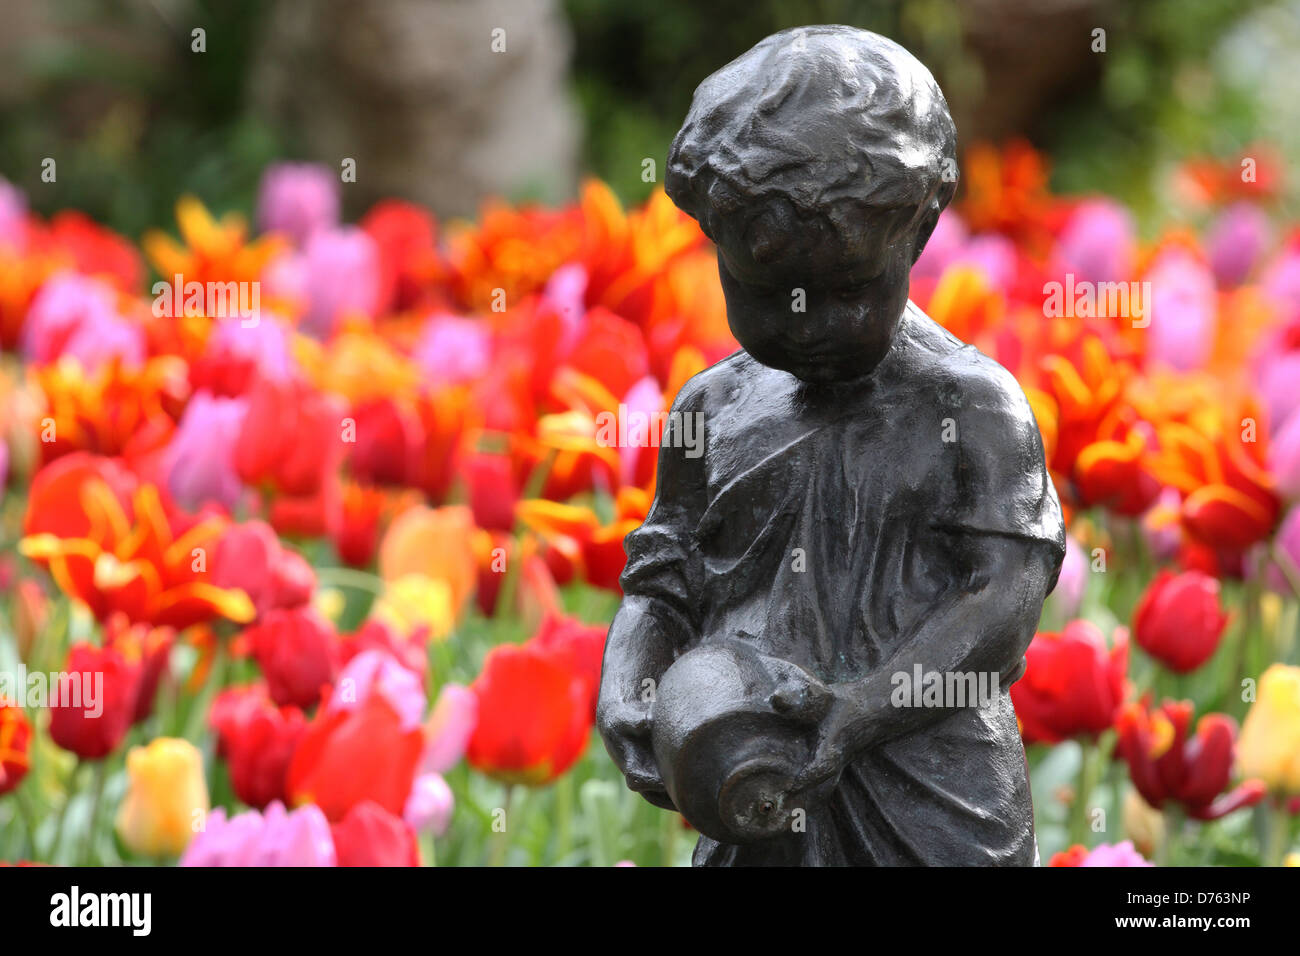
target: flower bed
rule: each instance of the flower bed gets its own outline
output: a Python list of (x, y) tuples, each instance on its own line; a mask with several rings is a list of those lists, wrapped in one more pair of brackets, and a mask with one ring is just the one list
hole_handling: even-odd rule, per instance
[[(0, 183), (0, 462), (5, 476), (0, 676), (0, 860), (238, 864), (685, 863), (693, 840), (679, 816), (656, 810), (628, 791), (591, 732), (605, 628), (617, 603), (623, 535), (643, 519), (653, 494), (657, 429), (683, 381), (734, 350), (710, 243), (661, 193), (629, 211), (595, 181), (562, 210), (488, 204), (475, 224), (442, 224), (407, 202), (381, 202), (354, 226), (338, 222), (338, 183), (316, 167), (281, 165), (265, 176), (255, 235), (235, 216), (216, 219), (194, 198), (177, 203), (178, 238), (156, 231), (136, 245), (71, 211), (42, 221)], [(1013, 695), (1028, 750), (1043, 858), (1062, 865), (1280, 863), (1293, 847), (1300, 782), (1300, 517), (1290, 507), (1300, 488), (1300, 246), (1274, 218), (1272, 172), (1191, 164), (1177, 183), (1205, 224), (1140, 241), (1130, 213), (1110, 199), (1052, 196), (1041, 156), (1016, 145), (966, 156), (964, 200), (944, 217), (913, 272), (912, 298), (936, 320), (1012, 370), (1030, 397), (1071, 532), (1066, 564)]]

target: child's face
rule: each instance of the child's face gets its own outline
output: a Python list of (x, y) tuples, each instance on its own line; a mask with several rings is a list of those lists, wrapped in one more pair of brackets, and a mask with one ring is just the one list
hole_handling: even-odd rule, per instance
[(838, 243), (819, 242), (814, 249), (780, 254), (771, 263), (757, 263), (747, 242), (718, 243), (720, 273), (731, 328), (741, 346), (762, 364), (788, 372), (807, 382), (820, 383), (856, 379), (869, 373), (887, 353), (908, 298), (908, 276), (913, 260), (913, 244), (904, 236), (892, 236), (886, 228), (848, 250)]

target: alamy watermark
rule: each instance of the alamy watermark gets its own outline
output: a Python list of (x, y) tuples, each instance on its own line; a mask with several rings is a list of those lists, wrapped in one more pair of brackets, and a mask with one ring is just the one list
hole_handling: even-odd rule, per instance
[(687, 458), (699, 458), (704, 452), (704, 416), (702, 412), (661, 411), (652, 413), (628, 408), (626, 404), (620, 403), (616, 412), (602, 411), (596, 417), (596, 442), (603, 447), (631, 448), (664, 447), (683, 448)]
[(1052, 280), (1043, 285), (1044, 303), (1044, 317), (1116, 318), (1131, 318), (1134, 328), (1146, 328), (1150, 323), (1151, 283), (1147, 281), (1094, 282), (1087, 280), (1076, 281), (1073, 273), (1066, 273), (1064, 282)]
[(184, 316), (204, 316), (212, 318), (241, 318), (241, 326), (248, 328), (256, 327), (260, 320), (260, 281), (194, 282), (186, 282), (181, 274), (175, 274), (172, 281), (160, 280), (151, 287), (154, 298), (152, 309), (154, 316), (160, 318), (178, 318)]
[(890, 698), (892, 706), (900, 708), (926, 707), (941, 708), (989, 707), (998, 699), (1000, 675), (996, 672), (953, 672), (923, 671), (921, 663), (915, 663), (912, 671), (897, 671), (890, 676), (893, 687)]
[(28, 672), (26, 666), (20, 662), (16, 671), (0, 670), (0, 699), (7, 699), (30, 709), (53, 707), (84, 710), (86, 718), (99, 718), (103, 712), (103, 690), (104, 674), (100, 672)]

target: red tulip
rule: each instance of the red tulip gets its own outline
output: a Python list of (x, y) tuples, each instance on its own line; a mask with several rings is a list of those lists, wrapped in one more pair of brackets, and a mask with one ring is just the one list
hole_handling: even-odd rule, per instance
[(240, 435), (234, 450), (235, 468), (241, 479), (251, 485), (268, 485), (290, 496), (310, 496), (318, 491), (342, 453), (343, 415), (338, 402), (301, 382), (280, 383), (261, 378), (248, 392), (249, 404)]
[[(50, 734), (55, 743), (85, 759), (101, 759), (114, 750), (126, 735), (135, 712), (142, 675), (140, 659), (129, 659), (120, 649), (80, 643), (72, 646), (62, 671), (66, 679), (50, 689)], [(80, 686), (80, 695), (71, 693), (73, 686)]]
[(137, 723), (151, 716), (160, 682), (169, 662), (176, 635), (175, 630), (169, 627), (151, 627), (145, 623), (131, 625), (124, 615), (116, 614), (105, 624), (104, 645), (121, 650), (127, 659), (142, 661), (141, 677), (132, 717), (132, 723)]
[(1188, 673), (1199, 667), (1214, 654), (1228, 620), (1220, 602), (1220, 584), (1215, 578), (1196, 570), (1178, 573), (1162, 570), (1152, 582), (1138, 605), (1134, 619), (1134, 638), (1139, 646), (1177, 673)]
[(31, 726), (22, 708), (0, 697), (0, 795), (10, 792), (18, 786), (29, 769), (29, 752), (31, 736)]
[(265, 677), (271, 699), (278, 704), (307, 708), (319, 701), (323, 687), (332, 683), (339, 669), (339, 649), (337, 637), (327, 622), (312, 608), (305, 606), (300, 608), (272, 611), (244, 634)]
[(341, 822), (333, 824), (331, 828), (339, 866), (415, 867), (420, 864), (415, 832), (401, 817), (393, 814), (375, 802), (367, 800), (354, 805), (347, 813)]
[(300, 741), (289, 764), (289, 794), (292, 805), (317, 804), (331, 821), (339, 821), (362, 800), (372, 800), (390, 813), (400, 814), (406, 806), (425, 741), (419, 729), (403, 730), (401, 717), (380, 693), (372, 693), (356, 708), (348, 710), (320, 709)]
[(1165, 701), (1158, 709), (1150, 710), (1145, 702), (1129, 702), (1121, 710), (1116, 720), (1118, 734), (1117, 752), (1128, 763), (1133, 784), (1149, 804), (1160, 810), (1168, 800), (1180, 804), (1191, 818), (1211, 821), (1233, 811), (1259, 802), (1266, 794), (1266, 785), (1260, 780), (1248, 780), (1225, 794), (1233, 765), (1236, 724), (1224, 714), (1207, 714), (1197, 723), (1195, 735), (1188, 737), (1194, 707), (1190, 701)]
[(289, 764), (307, 727), (307, 721), (302, 711), (295, 707), (276, 707), (268, 698), (259, 700), (236, 722), (227, 725), (222, 736), (233, 791), (240, 800), (252, 807), (263, 808), (273, 801), (286, 801), (288, 797), (286, 783)]
[(472, 688), (479, 701), (479, 720), (467, 748), (466, 758), (475, 768), (500, 780), (538, 785), (551, 782), (566, 771), (582, 753), (593, 721), (588, 679), (560, 655), (530, 642), (524, 645), (501, 645), (490, 651)]
[(423, 424), (417, 412), (387, 397), (383, 397), (358, 404), (351, 413), (355, 423), (355, 442), (349, 445), (348, 464), (353, 478), (367, 484), (407, 485), (417, 481), (425, 439)]
[(260, 618), (275, 609), (300, 607), (309, 601), (316, 584), (315, 571), (300, 554), (282, 545), (274, 530), (263, 521), (251, 521), (229, 527), (218, 540), (212, 560), (212, 580), (216, 586), (227, 589), (240, 588), (248, 594)]
[(379, 546), (381, 520), (385, 504), (385, 495), (381, 490), (350, 483), (341, 490), (339, 506), (331, 515), (329, 533), (340, 559), (346, 564), (355, 568), (368, 568), (373, 561)]
[(404, 638), (388, 623), (375, 617), (365, 621), (357, 631), (343, 636), (340, 641), (340, 665), (344, 666), (358, 654), (367, 650), (380, 650), (389, 654), (403, 666), (424, 681), (427, 668), (427, 654), (421, 633), (417, 631), (408, 638)]
[(591, 716), (594, 721), (603, 655), (608, 628), (604, 625), (585, 625), (575, 619), (556, 615), (548, 615), (529, 643), (545, 650), (552, 654), (580, 678), (586, 684)]
[(1094, 736), (1110, 727), (1126, 692), (1127, 632), (1117, 629), (1113, 648), (1108, 650), (1104, 635), (1096, 625), (1084, 620), (1075, 620), (1058, 633), (1043, 632), (1036, 635), (1026, 653), (1027, 668), (1024, 677), (1010, 688), (1025, 743), (1042, 742), (1054, 743), (1079, 735)]
[(342, 821), (353, 806), (370, 799), (391, 813), (400, 815), (410, 794), (424, 744), (421, 729), (403, 730), (401, 717), (381, 694), (371, 694), (356, 708), (345, 710), (321, 709), (306, 730), (290, 763), (287, 784), (292, 804), (316, 803), (331, 821)]
[(231, 743), (240, 730), (263, 706), (271, 704), (265, 683), (260, 681), (250, 684), (227, 687), (217, 694), (210, 705), (207, 724), (217, 735), (217, 756), (224, 758), (228, 756)]
[(384, 312), (406, 310), (420, 303), (421, 293), (435, 277), (439, 266), (435, 242), (437, 233), (436, 223), (428, 211), (416, 205), (400, 200), (385, 200), (378, 203), (362, 218), (359, 225), (375, 242), (379, 250), (380, 298)]

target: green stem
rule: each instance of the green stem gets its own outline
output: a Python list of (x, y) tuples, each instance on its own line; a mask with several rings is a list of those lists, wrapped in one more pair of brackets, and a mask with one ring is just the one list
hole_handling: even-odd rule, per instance
[(503, 813), (504, 827), (503, 831), (497, 834), (489, 865), (495, 867), (500, 867), (504, 865), (508, 843), (508, 834), (513, 821), (511, 819), (511, 806), (515, 789), (514, 785), (507, 785), (503, 807)]
[(227, 664), (227, 655), (224, 641), (218, 638), (213, 651), (213, 659), (209, 673), (198, 698), (194, 703), (187, 717), (183, 735), (184, 739), (197, 743), (203, 732), (212, 700), (224, 684)]
[(101, 758), (96, 765), (93, 778), (91, 803), (82, 855), (82, 865), (90, 865), (93, 858), (98, 816), (104, 790), (107, 772), (107, 759)]
[(79, 756), (68, 779), (66, 797), (64, 803), (60, 811), (53, 840), (47, 858), (50, 863), (56, 864), (63, 845), (67, 824), (68, 812), (76, 792), (76, 784), (84, 761)]
[(1267, 836), (1263, 856), (1263, 865), (1273, 867), (1281, 866), (1289, 848), (1290, 827), (1291, 817), (1276, 800), (1264, 804), (1267, 823)]
[(1088, 799), (1093, 786), (1093, 773), (1097, 748), (1094, 744), (1080, 740), (1081, 755), (1075, 795), (1072, 804), (1069, 825), (1070, 843), (1088, 845), (1089, 822), (1088, 817)]
[(377, 575), (361, 570), (343, 567), (316, 568), (316, 576), (319, 583), (326, 586), (341, 586), (369, 592), (377, 596), (383, 596), (387, 586), (385, 581)]
[(1178, 804), (1169, 800), (1162, 808), (1164, 823), (1164, 838), (1159, 844), (1156, 854), (1156, 862), (1158, 866), (1169, 866), (1174, 858), (1176, 850), (1181, 840), (1185, 819), (1182, 809)]
[(564, 773), (555, 784), (556, 803), (555, 810), (557, 829), (557, 853), (556, 862), (563, 862), (569, 855), (572, 849), (572, 820), (574, 809), (574, 785), (572, 773)]

